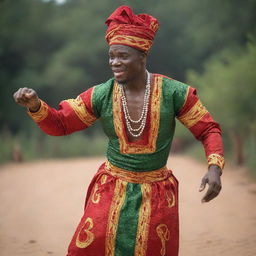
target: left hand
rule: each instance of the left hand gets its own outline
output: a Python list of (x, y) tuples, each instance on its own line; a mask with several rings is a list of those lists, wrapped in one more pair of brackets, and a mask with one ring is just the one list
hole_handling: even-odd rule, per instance
[(203, 178), (200, 187), (199, 192), (202, 192), (205, 188), (205, 187), (208, 182), (208, 189), (206, 193), (203, 197), (201, 201), (202, 203), (207, 202), (208, 202), (214, 198), (219, 194), (222, 187), (221, 185), (221, 181), (220, 177), (222, 173), (220, 168), (216, 165), (211, 165), (209, 168), (208, 172), (206, 174)]

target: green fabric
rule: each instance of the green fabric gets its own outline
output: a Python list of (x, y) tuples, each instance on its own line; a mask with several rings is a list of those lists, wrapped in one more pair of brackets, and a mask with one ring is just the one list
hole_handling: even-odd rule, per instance
[(112, 93), (114, 84), (114, 80), (113, 78), (103, 84), (97, 85), (94, 90), (92, 102), (95, 115), (100, 119), (103, 129), (109, 140), (107, 152), (107, 158), (113, 165), (127, 170), (136, 171), (146, 171), (158, 169), (166, 165), (175, 129), (175, 117), (183, 106), (185, 99), (188, 86), (186, 84), (164, 77), (163, 77), (161, 102), (160, 111), (160, 120), (159, 133), (157, 139), (155, 152), (148, 154), (122, 154), (120, 151), (120, 147), (119, 140), (115, 132), (114, 125), (112, 107)]
[(142, 199), (141, 186), (140, 184), (128, 183), (126, 191), (126, 197), (123, 205), (121, 209), (118, 225), (116, 236), (115, 251), (115, 256), (130, 256), (134, 255), (134, 251), (136, 243), (136, 238), (138, 221), (139, 213), (140, 208)]

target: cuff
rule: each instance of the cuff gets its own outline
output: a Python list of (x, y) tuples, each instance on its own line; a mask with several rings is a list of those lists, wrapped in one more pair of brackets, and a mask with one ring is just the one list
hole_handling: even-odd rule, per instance
[(39, 110), (36, 112), (31, 112), (28, 108), (27, 111), (28, 115), (36, 122), (37, 122), (37, 123), (42, 121), (47, 117), (48, 113), (48, 106), (44, 101), (40, 100), (41, 104)]
[(208, 166), (212, 165), (216, 165), (220, 167), (221, 170), (223, 170), (225, 164), (224, 157), (218, 154), (211, 154), (207, 157), (208, 165)]

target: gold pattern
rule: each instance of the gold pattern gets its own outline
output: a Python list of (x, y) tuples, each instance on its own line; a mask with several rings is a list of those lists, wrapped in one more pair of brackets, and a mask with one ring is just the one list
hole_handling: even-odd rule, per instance
[(207, 157), (208, 165), (208, 166), (213, 165), (218, 165), (221, 169), (222, 170), (223, 170), (225, 163), (224, 157), (219, 155), (220, 154), (211, 154)]
[(113, 197), (109, 212), (108, 221), (106, 232), (105, 251), (106, 252), (105, 256), (114, 256), (115, 252), (115, 246), (116, 234), (121, 208), (123, 204), (125, 199), (127, 182), (117, 179)]
[(39, 110), (36, 112), (31, 112), (28, 110), (27, 112), (28, 114), (34, 121), (38, 123), (44, 120), (48, 115), (48, 106), (44, 101), (40, 100), (41, 105), (40, 106)]
[(117, 167), (113, 165), (108, 161), (107, 160), (105, 167), (105, 169), (110, 175), (122, 180), (133, 183), (150, 183), (160, 181), (165, 179), (169, 177), (172, 173), (172, 171), (167, 169), (167, 167), (165, 166), (157, 170), (140, 172), (136, 172), (130, 171)]
[(109, 41), (109, 43), (110, 45), (115, 44), (123, 44), (128, 45), (132, 47), (137, 47), (145, 51), (148, 51), (152, 45), (153, 41), (152, 40), (144, 39), (139, 37), (126, 35), (114, 35)]
[(166, 199), (168, 203), (168, 207), (171, 208), (174, 206), (175, 206), (175, 196), (173, 192), (174, 191), (166, 191)]
[(166, 254), (166, 242), (169, 240), (170, 236), (170, 230), (169, 232), (168, 228), (166, 224), (161, 224), (157, 226), (156, 230), (159, 237), (161, 241), (162, 245), (161, 251), (160, 252), (161, 256), (165, 256)]
[[(93, 203), (98, 204), (100, 200), (101, 196), (102, 195), (98, 192), (99, 186), (97, 182), (94, 187), (94, 188), (91, 200), (92, 200)], [(101, 179), (100, 180), (100, 184), (102, 185), (106, 183), (107, 179), (107, 175), (102, 175)]]
[(189, 128), (193, 126), (199, 121), (201, 120), (204, 115), (208, 113), (207, 109), (203, 106), (200, 100), (198, 100), (190, 110), (181, 116), (178, 117), (178, 118), (182, 124), (183, 123), (187, 128)]
[[(83, 226), (79, 232), (76, 239), (76, 246), (79, 248), (85, 248), (89, 246), (93, 241), (94, 239), (94, 235), (91, 231), (93, 227), (93, 222), (92, 218), (88, 217), (85, 222)], [(79, 237), (81, 233), (82, 232), (86, 234), (86, 240), (84, 241), (80, 241)]]
[(121, 96), (119, 90), (118, 85), (115, 81), (114, 87), (113, 94), (113, 107), (114, 125), (115, 131), (119, 139), (120, 147), (120, 152), (124, 154), (144, 154), (151, 153), (155, 152), (156, 148), (156, 144), (160, 121), (160, 104), (162, 93), (162, 77), (155, 74), (154, 78), (152, 95), (151, 96), (151, 104), (150, 119), (151, 121), (149, 130), (148, 143), (146, 144), (140, 144), (136, 143), (128, 142), (125, 136), (126, 132), (126, 129), (123, 123), (122, 118)]
[(136, 242), (135, 253), (134, 255), (138, 256), (142, 256), (146, 255), (148, 238), (149, 228), (150, 219), (151, 213), (151, 195), (152, 191), (151, 184), (146, 183), (141, 185), (142, 195), (142, 201), (139, 213), (138, 228), (137, 234), (136, 237)]
[(79, 96), (75, 99), (71, 99), (65, 100), (71, 107), (74, 111), (79, 119), (88, 126), (92, 125), (96, 119), (96, 117), (88, 111), (81, 97)]

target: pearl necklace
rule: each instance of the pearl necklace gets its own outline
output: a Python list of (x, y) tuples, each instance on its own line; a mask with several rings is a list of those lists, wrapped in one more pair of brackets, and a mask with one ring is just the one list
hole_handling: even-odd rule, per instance
[[(145, 90), (143, 106), (140, 118), (137, 120), (132, 119), (129, 113), (127, 101), (124, 90), (122, 85), (118, 84), (119, 86), (119, 90), (121, 94), (121, 98), (124, 114), (127, 128), (130, 134), (134, 137), (140, 137), (143, 132), (145, 128), (148, 110), (149, 101), (150, 95), (150, 75), (148, 71), (146, 69), (147, 79), (146, 88)], [(138, 124), (140, 123), (140, 126), (137, 128), (132, 128), (131, 123)]]

